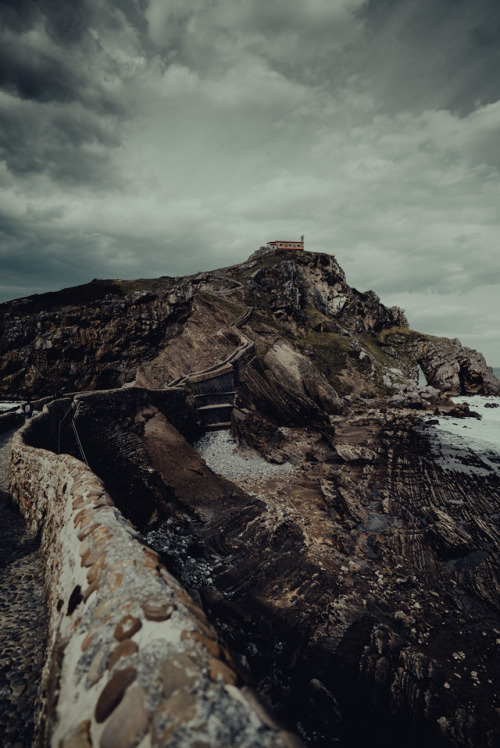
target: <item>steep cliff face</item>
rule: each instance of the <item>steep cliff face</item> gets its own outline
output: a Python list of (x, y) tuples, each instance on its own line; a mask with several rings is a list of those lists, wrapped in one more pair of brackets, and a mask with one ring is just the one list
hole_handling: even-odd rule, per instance
[(123, 384), (134, 379), (137, 362), (152, 355), (167, 333), (189, 310), (189, 302), (196, 289), (190, 285), (175, 286), (170, 278), (149, 284), (150, 290), (140, 282), (131, 284), (120, 281), (94, 281), (86, 286), (19, 300), (0, 305), (1, 332), (0, 337), (0, 392), (31, 396), (55, 392), (63, 387), (80, 390), (106, 388)]
[[(439, 452), (430, 436), (436, 408), (449, 407), (443, 392), (499, 392), (500, 385), (479, 355), (457, 343), (410, 330), (401, 309), (385, 307), (373, 291), (362, 293), (347, 285), (343, 271), (330, 255), (263, 249), (241, 264), (188, 278), (133, 282), (109, 281), (2, 305), (0, 393), (45, 394), (48, 387), (104, 388), (136, 382), (142, 386), (61, 398), (51, 406), (52, 419), (35, 419), (30, 426), (33, 447), (80, 455), (82, 445), (91, 467), (105, 483), (117, 507), (144, 533), (144, 537), (200, 603), (239, 667), (279, 716), (311, 745), (437, 746), (492, 747), (498, 744), (500, 539), (496, 530), (500, 492), (497, 455), (481, 458), (466, 450), (460, 459)], [(223, 431), (192, 448), (200, 430), (197, 403), (205, 370), (239, 357), (219, 394), (234, 396), (233, 429), (237, 444)], [(417, 387), (419, 365), (431, 384)], [(431, 420), (420, 417), (427, 405), (433, 410)], [(183, 387), (168, 386), (183, 376)]]
[(458, 342), (412, 333), (401, 309), (385, 307), (373, 291), (362, 293), (349, 286), (335, 258), (331, 255), (261, 248), (246, 263), (190, 277), (132, 281), (97, 281), (72, 289), (22, 299), (0, 305), (0, 394), (35, 397), (64, 389), (84, 390), (103, 389), (136, 382), (148, 387), (161, 388), (183, 374), (192, 373), (225, 358), (242, 343), (231, 324), (249, 308), (254, 310), (244, 329), (254, 344), (254, 358), (247, 372), (246, 392), (260, 398), (263, 390), (276, 393), (282, 386), (299, 400), (298, 409), (319, 408), (330, 412), (338, 408), (340, 398), (350, 395), (366, 397), (420, 397), (416, 387), (419, 363), (431, 385), (448, 394), (500, 392), (499, 384), (480, 355), (461, 346)]

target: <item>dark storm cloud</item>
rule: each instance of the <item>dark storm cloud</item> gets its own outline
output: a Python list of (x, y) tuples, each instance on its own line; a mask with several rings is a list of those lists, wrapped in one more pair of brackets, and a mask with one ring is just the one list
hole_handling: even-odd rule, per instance
[[(73, 16), (73, 4), (41, 2), (30, 16), (28, 12), (22, 28), (18, 30), (15, 23), (0, 24), (0, 89), (20, 98), (43, 102), (70, 103), (76, 101), (104, 115), (124, 113), (122, 104), (103, 83), (103, 79), (120, 73), (118, 65), (112, 60), (96, 35), (91, 33), (94, 28), (91, 23), (94, 15), (90, 10), (90, 3), (76, 3)], [(101, 30), (112, 28), (108, 15), (103, 12), (99, 20)]]
[[(442, 310), (443, 334), (478, 336), (493, 350), (499, 335), (492, 333), (498, 275), (500, 179), (499, 4), (490, 0), (268, 0), (0, 0), (0, 299), (66, 286), (98, 277), (129, 277), (185, 274), (241, 261), (266, 240), (305, 233), (308, 249), (335, 253), (353, 286), (375, 289), (384, 301), (407, 307), (411, 322), (429, 331)], [(480, 331), (481, 304), (488, 306), (487, 329)]]
[(75, 231), (73, 223), (67, 220), (67, 209), (60, 206), (41, 211), (29, 204), (24, 211), (13, 213), (0, 209), (0, 303), (5, 300), (89, 282), (93, 278), (132, 278), (145, 277), (144, 268), (149, 265), (151, 278), (172, 273), (173, 262), (180, 275), (193, 272), (193, 262), (196, 270), (211, 269), (211, 261), (206, 261), (214, 237), (203, 225), (196, 225), (189, 231), (178, 231), (169, 252), (163, 236), (150, 236), (140, 255), (137, 250), (140, 238), (126, 227), (122, 232), (118, 221), (113, 221), (113, 231), (101, 232), (86, 223), (82, 231)]
[(77, 105), (71, 108), (48, 109), (32, 102), (21, 102), (11, 99), (4, 101), (0, 96), (0, 157), (11, 172), (16, 175), (45, 174), (56, 181), (78, 183), (92, 183), (95, 188), (112, 185), (113, 177), (110, 168), (111, 150), (120, 144), (113, 126)]
[(30, 50), (21, 48), (16, 39), (9, 39), (2, 36), (0, 50), (0, 88), (19, 96), (24, 99), (33, 99), (45, 102), (50, 101), (64, 102), (76, 99), (82, 83), (72, 71), (62, 67), (60, 61)]
[(108, 258), (102, 253), (97, 236), (90, 233), (79, 234), (71, 228), (66, 229), (58, 223), (65, 216), (62, 208), (41, 212), (29, 207), (22, 215), (10, 215), (4, 211), (0, 211), (0, 231), (2, 270), (0, 281), (0, 295), (5, 288), (12, 287), (16, 289), (16, 295), (28, 295), (33, 293), (88, 281), (97, 275), (101, 277), (108, 275)]
[(499, 97), (500, 81), (498, 74), (500, 62), (500, 4), (494, 0), (419, 0), (415, 2), (402, 2), (398, 0), (371, 0), (361, 11), (365, 26), (364, 44), (357, 51), (362, 69), (385, 107), (415, 110), (426, 108), (442, 108), (466, 114), (478, 106), (496, 101)]
[(42, 20), (51, 36), (60, 40), (78, 41), (87, 28), (92, 16), (92, 3), (85, 0), (74, 0), (70, 3), (56, 0), (3, 0), (0, 4), (0, 21), (3, 28), (8, 28), (18, 33), (23, 33), (29, 30)]
[[(133, 45), (135, 29), (127, 24), (126, 16), (115, 4), (93, 0), (77, 0), (71, 3), (53, 0), (10, 2), (3, 1), (0, 5), (0, 89), (5, 92), (0, 97), (0, 156), (9, 170), (16, 175), (44, 174), (55, 182), (79, 184), (91, 184), (100, 189), (105, 184), (109, 187), (116, 182), (116, 171), (111, 161), (111, 151), (120, 145), (122, 123), (129, 117), (127, 90), (127, 58), (120, 47), (127, 34)], [(122, 2), (123, 10), (133, 17), (134, 2)]]

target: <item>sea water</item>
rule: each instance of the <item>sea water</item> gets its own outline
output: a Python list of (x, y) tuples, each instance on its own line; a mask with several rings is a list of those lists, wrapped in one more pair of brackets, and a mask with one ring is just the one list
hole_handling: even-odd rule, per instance
[(452, 398), (455, 403), (466, 403), (472, 412), (478, 414), (481, 418), (459, 418), (452, 416), (429, 416), (426, 420), (431, 422), (426, 431), (431, 438), (431, 448), (439, 464), (446, 469), (469, 474), (485, 476), (493, 472), (498, 474), (500, 470), (500, 397), (492, 396), (463, 396)]
[(0, 402), (0, 412), (11, 410), (13, 408), (20, 405), (20, 401), (2, 401), (4, 402)]

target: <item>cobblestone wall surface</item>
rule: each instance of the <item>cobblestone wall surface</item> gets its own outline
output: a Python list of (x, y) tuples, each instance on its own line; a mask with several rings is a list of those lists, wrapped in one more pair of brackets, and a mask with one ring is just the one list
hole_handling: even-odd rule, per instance
[(49, 417), (47, 410), (15, 434), (12, 445), (12, 491), (29, 525), (41, 531), (41, 548), (45, 558), (49, 613), (48, 650), (42, 678), (37, 745), (61, 748), (120, 748), (168, 746), (197, 747), (205, 746), (272, 747), (301, 745), (294, 736), (282, 730), (247, 686), (241, 687), (240, 677), (227, 651), (218, 642), (204, 615), (174, 577), (163, 567), (156, 554), (142, 543), (136, 530), (118, 511), (100, 479), (76, 458), (28, 445), (30, 429), (39, 431)]

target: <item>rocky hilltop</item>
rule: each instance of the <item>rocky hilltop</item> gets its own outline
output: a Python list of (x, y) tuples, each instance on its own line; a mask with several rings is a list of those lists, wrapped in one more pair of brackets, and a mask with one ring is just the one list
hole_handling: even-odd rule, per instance
[[(24, 430), (30, 461), (41, 460), (45, 451), (84, 458), (115, 504), (203, 610), (231, 667), (230, 683), (259, 694), (252, 702), (266, 725), (286, 732), (286, 745), (312, 745), (408, 747), (496, 746), (500, 737), (500, 538), (497, 527), (500, 496), (499, 457), (440, 446), (431, 431), (440, 414), (468, 415), (468, 408), (454, 407), (450, 394), (500, 394), (500, 384), (480, 354), (453, 341), (410, 330), (402, 309), (385, 307), (373, 291), (362, 293), (349, 286), (334, 256), (263, 248), (242, 264), (190, 277), (134, 281), (106, 281), (2, 304), (0, 392), (34, 397), (55, 392), (60, 396)], [(182, 698), (190, 705), (172, 728), (172, 745), (201, 745), (201, 737), (182, 743), (183, 730), (201, 729), (196, 692), (187, 685)], [(21, 504), (30, 490), (19, 439), (16, 479)], [(42, 524), (47, 496), (56, 495), (42, 486), (38, 516)], [(45, 480), (55, 482), (58, 461), (52, 461)], [(81, 594), (92, 602), (95, 578)], [(428, 385), (417, 386), (420, 368)], [(214, 424), (228, 428), (206, 433)]]
[[(398, 307), (386, 308), (373, 291), (362, 293), (347, 285), (343, 271), (332, 255), (261, 248), (246, 263), (188, 277), (133, 281), (107, 280), (0, 304), (0, 394), (37, 397), (67, 389), (80, 391), (124, 386), (137, 381), (151, 387), (165, 387), (169, 381), (226, 357), (241, 341), (230, 326), (249, 306), (254, 310), (245, 330), (254, 344), (254, 358), (247, 373), (249, 390), (257, 389), (253, 396), (276, 401), (272, 407), (279, 410), (287, 397), (331, 411), (344, 396), (417, 398), (418, 366), (422, 368), (429, 385), (448, 394), (498, 393), (500, 385), (480, 354), (461, 345), (459, 341), (433, 337), (410, 330), (403, 312)], [(285, 395), (275, 398), (277, 380)]]

